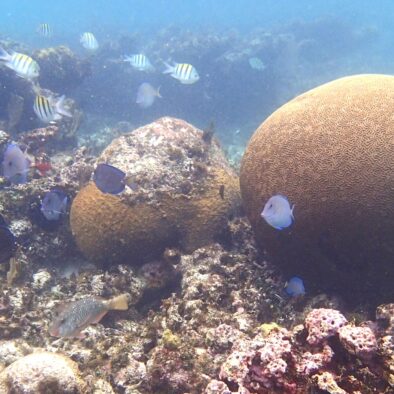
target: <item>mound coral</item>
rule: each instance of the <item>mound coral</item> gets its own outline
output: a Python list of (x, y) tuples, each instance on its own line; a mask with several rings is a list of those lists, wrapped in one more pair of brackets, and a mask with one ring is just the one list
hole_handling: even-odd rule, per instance
[(183, 121), (171, 118), (163, 118), (155, 122), (116, 139), (105, 149), (98, 161), (107, 163), (117, 167), (126, 173), (131, 182), (130, 186), (120, 195), (103, 194), (92, 182), (81, 190), (73, 201), (70, 216), (71, 228), (80, 249), (88, 258), (100, 262), (123, 262), (137, 264), (142, 260), (162, 253), (167, 246), (178, 245), (189, 251), (207, 243), (225, 232), (228, 218), (239, 204), (239, 189), (237, 177), (228, 164), (216, 141), (207, 144), (202, 138), (202, 132)]
[[(277, 110), (259, 127), (251, 139), (242, 161), (240, 179), (242, 196), (245, 209), (254, 229), (257, 241), (268, 253), (274, 262), (282, 266), (286, 273), (303, 275), (310, 290), (336, 292), (351, 301), (357, 302), (362, 299), (375, 303), (391, 300), (394, 296), (392, 254), (394, 247), (394, 239), (391, 235), (394, 227), (393, 189), (394, 185), (394, 147), (392, 133), (394, 122), (391, 109), (394, 104), (394, 77), (382, 75), (357, 75), (336, 80), (300, 95)], [(281, 233), (266, 224), (260, 216), (264, 204), (273, 195), (279, 193), (285, 194), (294, 205), (295, 224)]]

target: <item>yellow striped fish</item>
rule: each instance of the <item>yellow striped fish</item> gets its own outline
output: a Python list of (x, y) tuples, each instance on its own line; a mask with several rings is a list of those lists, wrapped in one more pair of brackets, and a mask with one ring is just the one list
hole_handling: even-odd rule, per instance
[(163, 73), (166, 74), (170, 74), (174, 78), (178, 80), (184, 84), (193, 84), (199, 80), (199, 75), (197, 71), (191, 64), (183, 63), (175, 63), (172, 65), (165, 63), (166, 69)]
[(80, 39), (80, 43), (81, 43), (83, 47), (89, 50), (94, 51), (98, 49), (99, 45), (97, 40), (93, 34), (94, 33), (88, 32), (84, 32), (86, 33), (83, 33)]
[(135, 55), (126, 56), (124, 59), (125, 62), (130, 62), (131, 66), (140, 71), (154, 71), (154, 68), (148, 58), (143, 54), (133, 54)]
[(39, 25), (37, 29), (38, 34), (44, 37), (46, 37), (48, 38), (52, 36), (52, 30), (51, 26), (47, 23), (43, 23)]
[(64, 104), (65, 96), (61, 96), (60, 98), (56, 99), (52, 97), (47, 98), (41, 95), (37, 95), (35, 99), (33, 107), (34, 111), (40, 120), (46, 123), (57, 122), (55, 121), (61, 120), (62, 116), (72, 117), (70, 112), (64, 108)]
[(29, 56), (21, 53), (11, 51), (13, 52), (8, 53), (4, 49), (0, 47), (0, 61), (7, 67), (13, 70), (19, 76), (26, 79), (31, 80), (39, 76), (39, 67), (38, 63)]

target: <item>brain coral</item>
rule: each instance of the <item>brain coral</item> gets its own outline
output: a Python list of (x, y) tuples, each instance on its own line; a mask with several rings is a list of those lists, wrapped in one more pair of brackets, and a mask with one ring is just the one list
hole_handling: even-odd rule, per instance
[(188, 252), (211, 241), (222, 234), (226, 228), (228, 216), (239, 206), (240, 198), (238, 178), (229, 165), (216, 141), (208, 143), (202, 139), (202, 132), (184, 121), (167, 117), (133, 131), (114, 140), (104, 151), (98, 160), (115, 166), (126, 172), (132, 186), (119, 195), (102, 194), (92, 182), (81, 190), (73, 201), (70, 216), (71, 228), (80, 249), (87, 257), (98, 262), (109, 263), (120, 262), (138, 264), (144, 260), (158, 255), (168, 246), (179, 246)]
[[(251, 139), (242, 161), (240, 179), (242, 197), (247, 214), (255, 231), (256, 239), (276, 263), (280, 264), (288, 275), (304, 275), (307, 288), (317, 291), (338, 292), (348, 299), (356, 301), (363, 298), (373, 302), (392, 299), (394, 292), (393, 282), (394, 276), (394, 133), (394, 77), (382, 75), (357, 75), (336, 80), (302, 94), (281, 107), (262, 123)], [(284, 193), (295, 206), (295, 223), (288, 229), (279, 232), (266, 224), (260, 217), (260, 213), (267, 199), (275, 193)]]

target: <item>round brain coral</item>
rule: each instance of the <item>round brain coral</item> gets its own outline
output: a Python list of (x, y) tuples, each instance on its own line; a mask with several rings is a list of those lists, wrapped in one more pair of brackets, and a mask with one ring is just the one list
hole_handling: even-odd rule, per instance
[[(357, 75), (336, 80), (318, 87), (295, 98), (274, 112), (257, 130), (251, 139), (242, 161), (240, 179), (242, 196), (245, 209), (254, 229), (258, 243), (288, 275), (302, 275), (309, 290), (338, 293), (352, 301), (367, 300), (373, 302), (381, 302), (392, 299), (394, 295), (394, 235), (394, 77), (382, 75)], [(295, 221), (291, 227), (282, 231), (275, 230), (262, 220), (260, 214), (266, 201), (273, 195), (278, 193), (284, 194), (295, 207), (294, 211)]]
[(209, 142), (204, 141), (202, 132), (184, 121), (167, 117), (133, 131), (114, 140), (104, 151), (98, 161), (107, 163), (117, 167), (126, 173), (132, 187), (127, 187), (121, 195), (102, 194), (92, 182), (79, 192), (72, 204), (70, 215), (71, 228), (80, 249), (91, 260), (108, 264), (119, 263), (141, 264), (144, 260), (160, 255), (166, 246), (180, 246), (186, 251), (191, 251), (219, 237), (226, 230), (228, 217), (239, 207), (240, 199), (238, 178), (227, 162), (216, 140)]

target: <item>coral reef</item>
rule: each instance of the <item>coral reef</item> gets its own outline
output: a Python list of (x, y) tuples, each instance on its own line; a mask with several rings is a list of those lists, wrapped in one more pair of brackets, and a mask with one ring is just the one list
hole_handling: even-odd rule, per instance
[[(392, 264), (393, 239), (390, 235), (394, 214), (390, 190), (394, 182), (393, 175), (386, 169), (393, 166), (394, 151), (391, 139), (393, 124), (389, 109), (394, 101), (393, 89), (394, 77), (381, 75), (358, 75), (344, 78), (328, 83), (299, 96), (277, 110), (256, 131), (248, 146), (242, 162), (240, 179), (243, 202), (261, 248), (267, 251), (273, 262), (279, 264), (288, 275), (302, 275), (311, 291), (337, 293), (353, 303), (363, 300), (375, 305), (390, 301), (394, 295), (393, 288), (394, 270)], [(279, 192), (286, 195), (295, 206), (295, 223), (290, 229), (279, 234), (261, 219), (260, 214), (264, 204), (272, 195)]]
[[(301, 325), (296, 326), (291, 330), (279, 327), (272, 329), (266, 336), (260, 333), (252, 338), (237, 338), (228, 357), (221, 367), (220, 378), (226, 386), (213, 379), (206, 388), (206, 393), (212, 392), (225, 393), (226, 389), (232, 392), (265, 394), (272, 393), (304, 393), (317, 388), (333, 393), (343, 394), (356, 392), (371, 393), (375, 390), (388, 393), (392, 387), (391, 376), (383, 377), (382, 368), (386, 368), (385, 358), (381, 356), (386, 346), (382, 342), (378, 345), (375, 335), (383, 339), (386, 335), (383, 327), (376, 325), (375, 333), (366, 325), (355, 327), (345, 321), (338, 311), (326, 309), (311, 310), (305, 321), (305, 326)], [(330, 329), (322, 328), (322, 323), (329, 317), (338, 324), (330, 324)], [(311, 343), (311, 335), (319, 333), (318, 340)], [(355, 365), (363, 364), (355, 372)]]
[(80, 59), (66, 46), (59, 46), (57, 47), (51, 47), (37, 50), (33, 55), (40, 65), (40, 76), (39, 80), (40, 84), (46, 88), (57, 92), (66, 93), (72, 89), (80, 85), (86, 77), (90, 75), (90, 65), (89, 61)]
[(79, 373), (77, 364), (67, 357), (48, 352), (35, 352), (19, 359), (7, 367), (0, 375), (0, 390), (4, 393), (48, 393), (50, 392), (62, 394), (76, 394), (85, 392), (85, 385)]
[[(163, 118), (116, 139), (107, 147), (97, 161), (105, 162), (121, 169), (131, 181), (131, 185), (119, 196), (104, 194), (92, 183), (80, 191), (73, 202), (70, 215), (71, 228), (80, 249), (89, 259), (109, 265), (118, 262), (139, 264), (145, 259), (160, 255), (167, 246), (180, 246), (185, 250), (192, 250), (213, 240), (226, 232), (227, 218), (234, 213), (239, 203), (238, 181), (236, 175), (227, 163), (217, 143), (206, 143), (202, 138), (202, 132), (183, 121), (172, 118)], [(221, 187), (225, 191), (220, 194)]]

